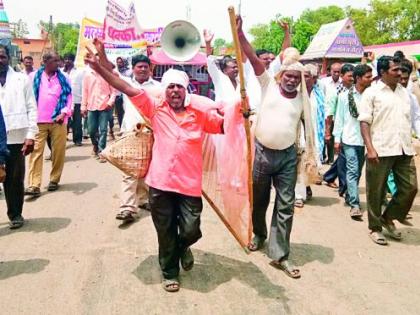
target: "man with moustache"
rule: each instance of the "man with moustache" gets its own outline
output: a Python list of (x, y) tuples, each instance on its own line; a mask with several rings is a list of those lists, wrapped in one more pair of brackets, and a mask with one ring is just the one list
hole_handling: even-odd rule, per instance
[[(115, 75), (91, 52), (84, 58), (96, 72), (115, 88), (127, 95), (132, 103), (141, 113), (145, 117), (151, 120), (155, 139), (150, 167), (145, 181), (149, 186), (149, 198), (154, 225), (157, 232), (159, 245), (159, 261), (163, 276), (163, 289), (169, 292), (176, 292), (180, 289), (179, 274), (179, 263), (185, 271), (193, 268), (194, 260), (190, 247), (201, 238), (200, 219), (202, 208), (201, 190), (202, 170), (202, 145), (205, 133), (223, 133), (223, 118), (213, 111), (200, 106), (201, 102), (210, 103), (207, 98), (186, 94), (189, 81), (188, 75), (182, 71), (170, 69), (162, 76), (162, 86), (164, 93), (161, 98), (154, 98), (144, 90), (133, 86)], [(98, 52), (100, 59), (105, 52)]]
[[(364, 142), (367, 150), (366, 177), (366, 184), (369, 230), (371, 239), (379, 245), (386, 245), (387, 241), (382, 233), (382, 228), (386, 229), (390, 237), (398, 240), (402, 238), (401, 233), (397, 231), (393, 221), (397, 220), (403, 222), (412, 205), (417, 192), (417, 179), (414, 158), (415, 151), (413, 147), (411, 131), (412, 124), (409, 92), (400, 84), (401, 70), (401, 61), (398, 57), (382, 56), (377, 63), (377, 70), (380, 80), (364, 92), (359, 108), (359, 121)], [(382, 206), (385, 195), (387, 178), (391, 170), (393, 174), (397, 189), (391, 200), (382, 212)]]

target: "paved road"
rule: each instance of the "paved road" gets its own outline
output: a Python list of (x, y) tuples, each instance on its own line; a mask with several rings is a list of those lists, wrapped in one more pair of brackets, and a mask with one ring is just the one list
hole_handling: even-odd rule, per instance
[[(302, 270), (301, 280), (291, 280), (281, 272), (269, 266), (265, 251), (246, 255), (207, 204), (203, 213), (202, 227), (204, 238), (192, 249), (197, 260), (194, 269), (181, 275), (182, 287), (180, 293), (172, 294), (163, 291), (160, 284), (160, 274), (157, 259), (157, 241), (149, 212), (142, 213), (140, 220), (129, 226), (120, 226), (114, 218), (117, 210), (121, 174), (109, 164), (101, 164), (90, 157), (90, 145), (80, 147), (69, 147), (60, 191), (42, 194), (39, 199), (25, 204), (24, 215), (27, 220), (25, 227), (13, 232), (8, 229), (4, 200), (0, 200), (0, 314), (261, 314), (418, 314), (420, 303), (418, 298), (420, 290), (420, 208), (418, 198), (413, 208), (413, 227), (401, 227), (405, 239), (400, 242), (391, 241), (388, 247), (376, 246), (368, 237), (367, 222), (355, 222), (350, 220), (347, 209), (333, 190), (324, 186), (314, 187), (314, 199), (302, 210), (296, 212), (292, 237), (291, 259)], [(50, 171), (50, 162), (45, 162), (44, 175)], [(49, 179), (44, 176), (44, 186)]]

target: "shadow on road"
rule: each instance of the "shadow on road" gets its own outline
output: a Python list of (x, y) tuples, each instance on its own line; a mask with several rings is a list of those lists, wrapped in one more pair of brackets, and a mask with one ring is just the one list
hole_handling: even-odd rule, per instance
[(149, 216), (151, 216), (151, 213), (152, 212), (141, 209), (140, 208), (139, 216), (136, 220), (131, 222), (127, 222), (121, 221), (121, 224), (118, 225), (118, 228), (122, 230), (125, 230), (129, 228), (134, 224)]
[(70, 183), (62, 184), (59, 189), (59, 191), (70, 191), (74, 193), (76, 195), (80, 195), (84, 194), (97, 187), (98, 187), (98, 184), (93, 182), (83, 182), (79, 183)]
[(0, 237), (14, 233), (25, 232), (30, 232), (39, 233), (44, 232), (49, 233), (53, 233), (65, 228), (71, 223), (71, 219), (67, 218), (51, 217), (53, 218), (39, 218), (29, 219), (25, 220), (25, 225), (21, 228), (17, 230), (11, 230), (7, 227), (0, 228)]
[(91, 159), (91, 157), (89, 156), (66, 156), (65, 158), (65, 162), (72, 162), (81, 161), (89, 159)]
[[(272, 283), (267, 277), (256, 265), (251, 262), (244, 262), (226, 257), (199, 250), (193, 250), (195, 258), (195, 264), (193, 269), (187, 273), (181, 271), (181, 287), (203, 293), (207, 293), (214, 290), (220, 285), (235, 279), (256, 290), (260, 296), (265, 298), (278, 299), (287, 307), (286, 303), (290, 300), (285, 294), (285, 288)], [(158, 265), (158, 257), (155, 255), (150, 255), (132, 272), (138, 279), (147, 285), (157, 284), (161, 283), (161, 278), (160, 269)]]
[(334, 256), (334, 251), (332, 248), (326, 247), (320, 245), (312, 244), (300, 244), (292, 243), (290, 251), (291, 252), (292, 260), (297, 266), (304, 266), (304, 265), (314, 261), (318, 261), (324, 264), (329, 264), (333, 262)]
[(401, 228), (399, 229), (398, 229), (402, 234), (403, 239), (400, 241), (399, 242), (406, 245), (411, 245), (420, 246), (420, 229), (414, 228)]
[(0, 280), (2, 280), (23, 274), (31, 274), (41, 272), (48, 265), (50, 261), (45, 259), (30, 259), (28, 260), (19, 260), (0, 262)]
[(330, 206), (339, 203), (340, 198), (327, 197), (319, 196), (315, 196), (309, 201), (307, 201), (307, 204), (311, 206)]

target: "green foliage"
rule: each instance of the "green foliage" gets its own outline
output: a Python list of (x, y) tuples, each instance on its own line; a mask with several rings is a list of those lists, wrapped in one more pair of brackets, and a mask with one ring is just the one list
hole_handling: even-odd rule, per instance
[(329, 6), (327, 7), (321, 7), (315, 10), (308, 9), (304, 11), (296, 22), (293, 26), (294, 33), (292, 37), (292, 45), (298, 49), (302, 54), (309, 45), (312, 39), (318, 31), (321, 26), (325, 24), (337, 21), (345, 18), (345, 13), (343, 9), (337, 6)]
[(364, 10), (347, 8), (347, 14), (354, 20), (356, 30), (360, 37), (362, 43), (366, 45), (379, 44), (409, 40), (416, 40), (420, 38), (420, 27), (419, 0), (372, 0), (368, 9)]
[(276, 19), (272, 21), (268, 24), (259, 24), (250, 28), (249, 32), (254, 38), (252, 45), (257, 49), (265, 49), (271, 51), (276, 54), (278, 54), (281, 48), (283, 42), (284, 36), (284, 32), (278, 24), (277, 21), (282, 20), (289, 22), (290, 25), (292, 19), (288, 18), (283, 18), (279, 15), (277, 15)]
[(48, 23), (41, 21), (41, 25), (43, 26), (45, 30), (50, 32), (50, 38), (53, 44), (54, 49), (55, 49), (61, 57), (65, 54), (70, 53), (76, 54), (78, 41), (79, 32), (80, 26), (76, 23), (61, 23), (53, 24), (51, 31)]
[(343, 8), (336, 6), (321, 7), (315, 10), (309, 9), (305, 10), (295, 22), (290, 23), (291, 18), (276, 16), (276, 18), (266, 24), (259, 24), (250, 28), (249, 32), (254, 38), (252, 44), (257, 49), (262, 48), (271, 50), (277, 53), (279, 51), (284, 36), (283, 32), (277, 25), (275, 21), (281, 18), (289, 21), (292, 32), (292, 45), (298, 49), (303, 53), (306, 49), (314, 36), (322, 25), (340, 20), (348, 17), (352, 19), (357, 33), (361, 41), (365, 45), (382, 44), (410, 40), (416, 40), (420, 39), (420, 0), (371, 0), (368, 8), (362, 9), (349, 7)]

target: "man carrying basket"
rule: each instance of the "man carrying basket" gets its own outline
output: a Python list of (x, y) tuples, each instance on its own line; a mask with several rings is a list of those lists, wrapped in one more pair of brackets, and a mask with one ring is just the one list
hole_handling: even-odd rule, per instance
[(199, 240), (202, 235), (200, 229), (200, 217), (203, 205), (201, 197), (202, 177), (202, 145), (205, 133), (223, 133), (223, 118), (213, 110), (216, 106), (203, 106), (203, 104), (212, 104), (207, 98), (188, 94), (186, 90), (189, 83), (188, 75), (182, 71), (170, 69), (162, 77), (162, 84), (163, 92), (160, 98), (154, 98), (144, 90), (134, 87), (112, 73), (104, 64), (106, 58), (104, 52), (98, 50), (98, 57), (89, 50), (85, 58), (86, 62), (111, 85), (129, 97), (132, 103), (141, 113), (145, 117), (151, 121), (155, 139), (150, 166), (145, 182), (149, 185), (149, 200), (151, 208), (153, 222), (158, 235), (159, 251), (159, 261), (163, 276), (163, 288), (169, 292), (177, 292), (180, 287), (179, 278), (180, 262), (183, 269), (187, 271), (193, 267), (194, 261), (190, 246)]

